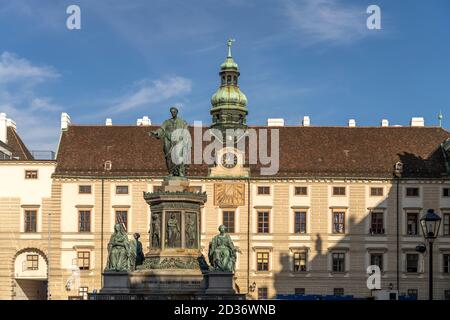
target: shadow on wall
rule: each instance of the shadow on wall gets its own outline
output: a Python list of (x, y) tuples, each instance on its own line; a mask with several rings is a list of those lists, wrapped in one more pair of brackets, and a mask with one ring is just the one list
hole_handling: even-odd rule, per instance
[[(278, 260), (280, 265), (274, 274), (274, 290), (272, 298), (279, 294), (332, 295), (352, 295), (356, 298), (368, 298), (373, 294), (367, 286), (368, 275), (366, 269), (369, 265), (378, 263), (382, 266), (381, 289), (399, 289), (399, 295), (406, 295), (418, 289), (419, 298), (424, 299), (428, 296), (428, 264), (419, 261), (427, 262), (427, 256), (423, 256), (415, 251), (415, 246), (423, 242), (419, 224), (417, 224), (418, 235), (407, 241), (401, 242), (407, 224), (405, 212), (402, 207), (402, 185), (400, 184), (398, 196), (396, 180), (394, 180), (388, 194), (382, 197), (371, 196), (367, 185), (351, 184), (347, 186), (348, 209), (336, 209), (316, 210), (313, 205), (310, 210), (311, 231), (310, 240), (295, 245), (291, 243), (277, 256), (273, 256), (274, 261)], [(429, 159), (422, 159), (410, 154), (399, 155), (405, 167), (407, 176), (417, 176), (419, 172), (432, 173), (434, 168), (429, 168)], [(314, 221), (327, 221), (329, 230), (334, 229), (333, 213), (345, 212), (345, 233), (315, 233)], [(405, 275), (405, 253), (419, 254), (418, 267), (424, 266), (424, 273), (417, 272)], [(437, 284), (438, 277), (435, 277), (435, 299), (443, 299), (443, 288)], [(299, 258), (303, 252), (307, 254), (305, 270), (301, 272), (303, 261), (294, 261), (294, 257)], [(399, 250), (397, 250), (397, 195), (399, 200), (398, 212), (399, 224)], [(439, 272), (440, 266), (435, 258), (435, 274)], [(430, 208), (424, 208), (418, 214), (418, 220), (426, 209)], [(431, 157), (440, 157), (436, 151)], [(358, 197), (370, 200), (358, 201)], [(439, 252), (435, 245), (435, 256)], [(370, 201), (377, 198), (383, 198), (378, 201)], [(315, 193), (312, 187), (310, 193)], [(397, 269), (399, 277), (397, 281)], [(382, 216), (383, 222), (379, 221)]]

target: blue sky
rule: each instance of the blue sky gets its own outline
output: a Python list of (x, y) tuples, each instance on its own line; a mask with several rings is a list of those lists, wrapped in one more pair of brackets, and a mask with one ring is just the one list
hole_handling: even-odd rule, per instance
[[(153, 123), (160, 123), (168, 117), (168, 107), (174, 104), (180, 105), (181, 115), (189, 121), (200, 120), (209, 125), (210, 98), (219, 85), (218, 70), (226, 55), (226, 40), (230, 37), (236, 38), (232, 52), (241, 70), (240, 87), (249, 100), (249, 124), (265, 124), (268, 117), (284, 117), (287, 125), (298, 125), (303, 115), (309, 115), (313, 125), (346, 125), (349, 118), (355, 118), (358, 125), (378, 125), (383, 117), (393, 124), (408, 125), (412, 116), (423, 116), (427, 125), (436, 125), (439, 109), (444, 113), (443, 127), (450, 128), (450, 2), (446, 0), (377, 0), (363, 1), (327, 0), (217, 0), (149, 1), (89, 0), (83, 1), (17, 0), (11, 1), (1, 0), (0, 8), (0, 112), (5, 112), (17, 122), (19, 132), (31, 149), (55, 149), (59, 138), (59, 121), (61, 112), (68, 112), (75, 124), (104, 124), (105, 118), (112, 118), (114, 124), (136, 124), (136, 119), (148, 114)], [(67, 30), (66, 25), (66, 9), (71, 3), (81, 7), (81, 30)], [(372, 4), (381, 6), (381, 30), (366, 29), (367, 7)]]

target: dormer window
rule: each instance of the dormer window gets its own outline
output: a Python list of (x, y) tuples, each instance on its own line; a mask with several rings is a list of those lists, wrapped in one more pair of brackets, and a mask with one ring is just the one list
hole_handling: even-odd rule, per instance
[(112, 162), (108, 160), (109, 161), (105, 161), (104, 164), (104, 170), (109, 171), (112, 169)]

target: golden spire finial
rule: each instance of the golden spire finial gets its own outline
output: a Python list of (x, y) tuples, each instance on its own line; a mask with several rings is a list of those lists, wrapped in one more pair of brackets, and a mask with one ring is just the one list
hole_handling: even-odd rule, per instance
[(232, 57), (231, 50), (232, 43), (235, 42), (235, 39), (229, 38), (227, 42), (228, 50), (228, 56), (226, 57), (230, 58)]

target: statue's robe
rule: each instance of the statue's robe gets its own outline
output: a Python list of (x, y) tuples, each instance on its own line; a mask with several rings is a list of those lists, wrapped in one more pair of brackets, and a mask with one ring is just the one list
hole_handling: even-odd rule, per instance
[(180, 118), (176, 117), (164, 121), (160, 128), (155, 131), (155, 135), (159, 138), (165, 139), (163, 148), (167, 167), (171, 175), (176, 175), (184, 176), (185, 166), (190, 156), (191, 143), (191, 138), (188, 130), (188, 126), (187, 122)]

